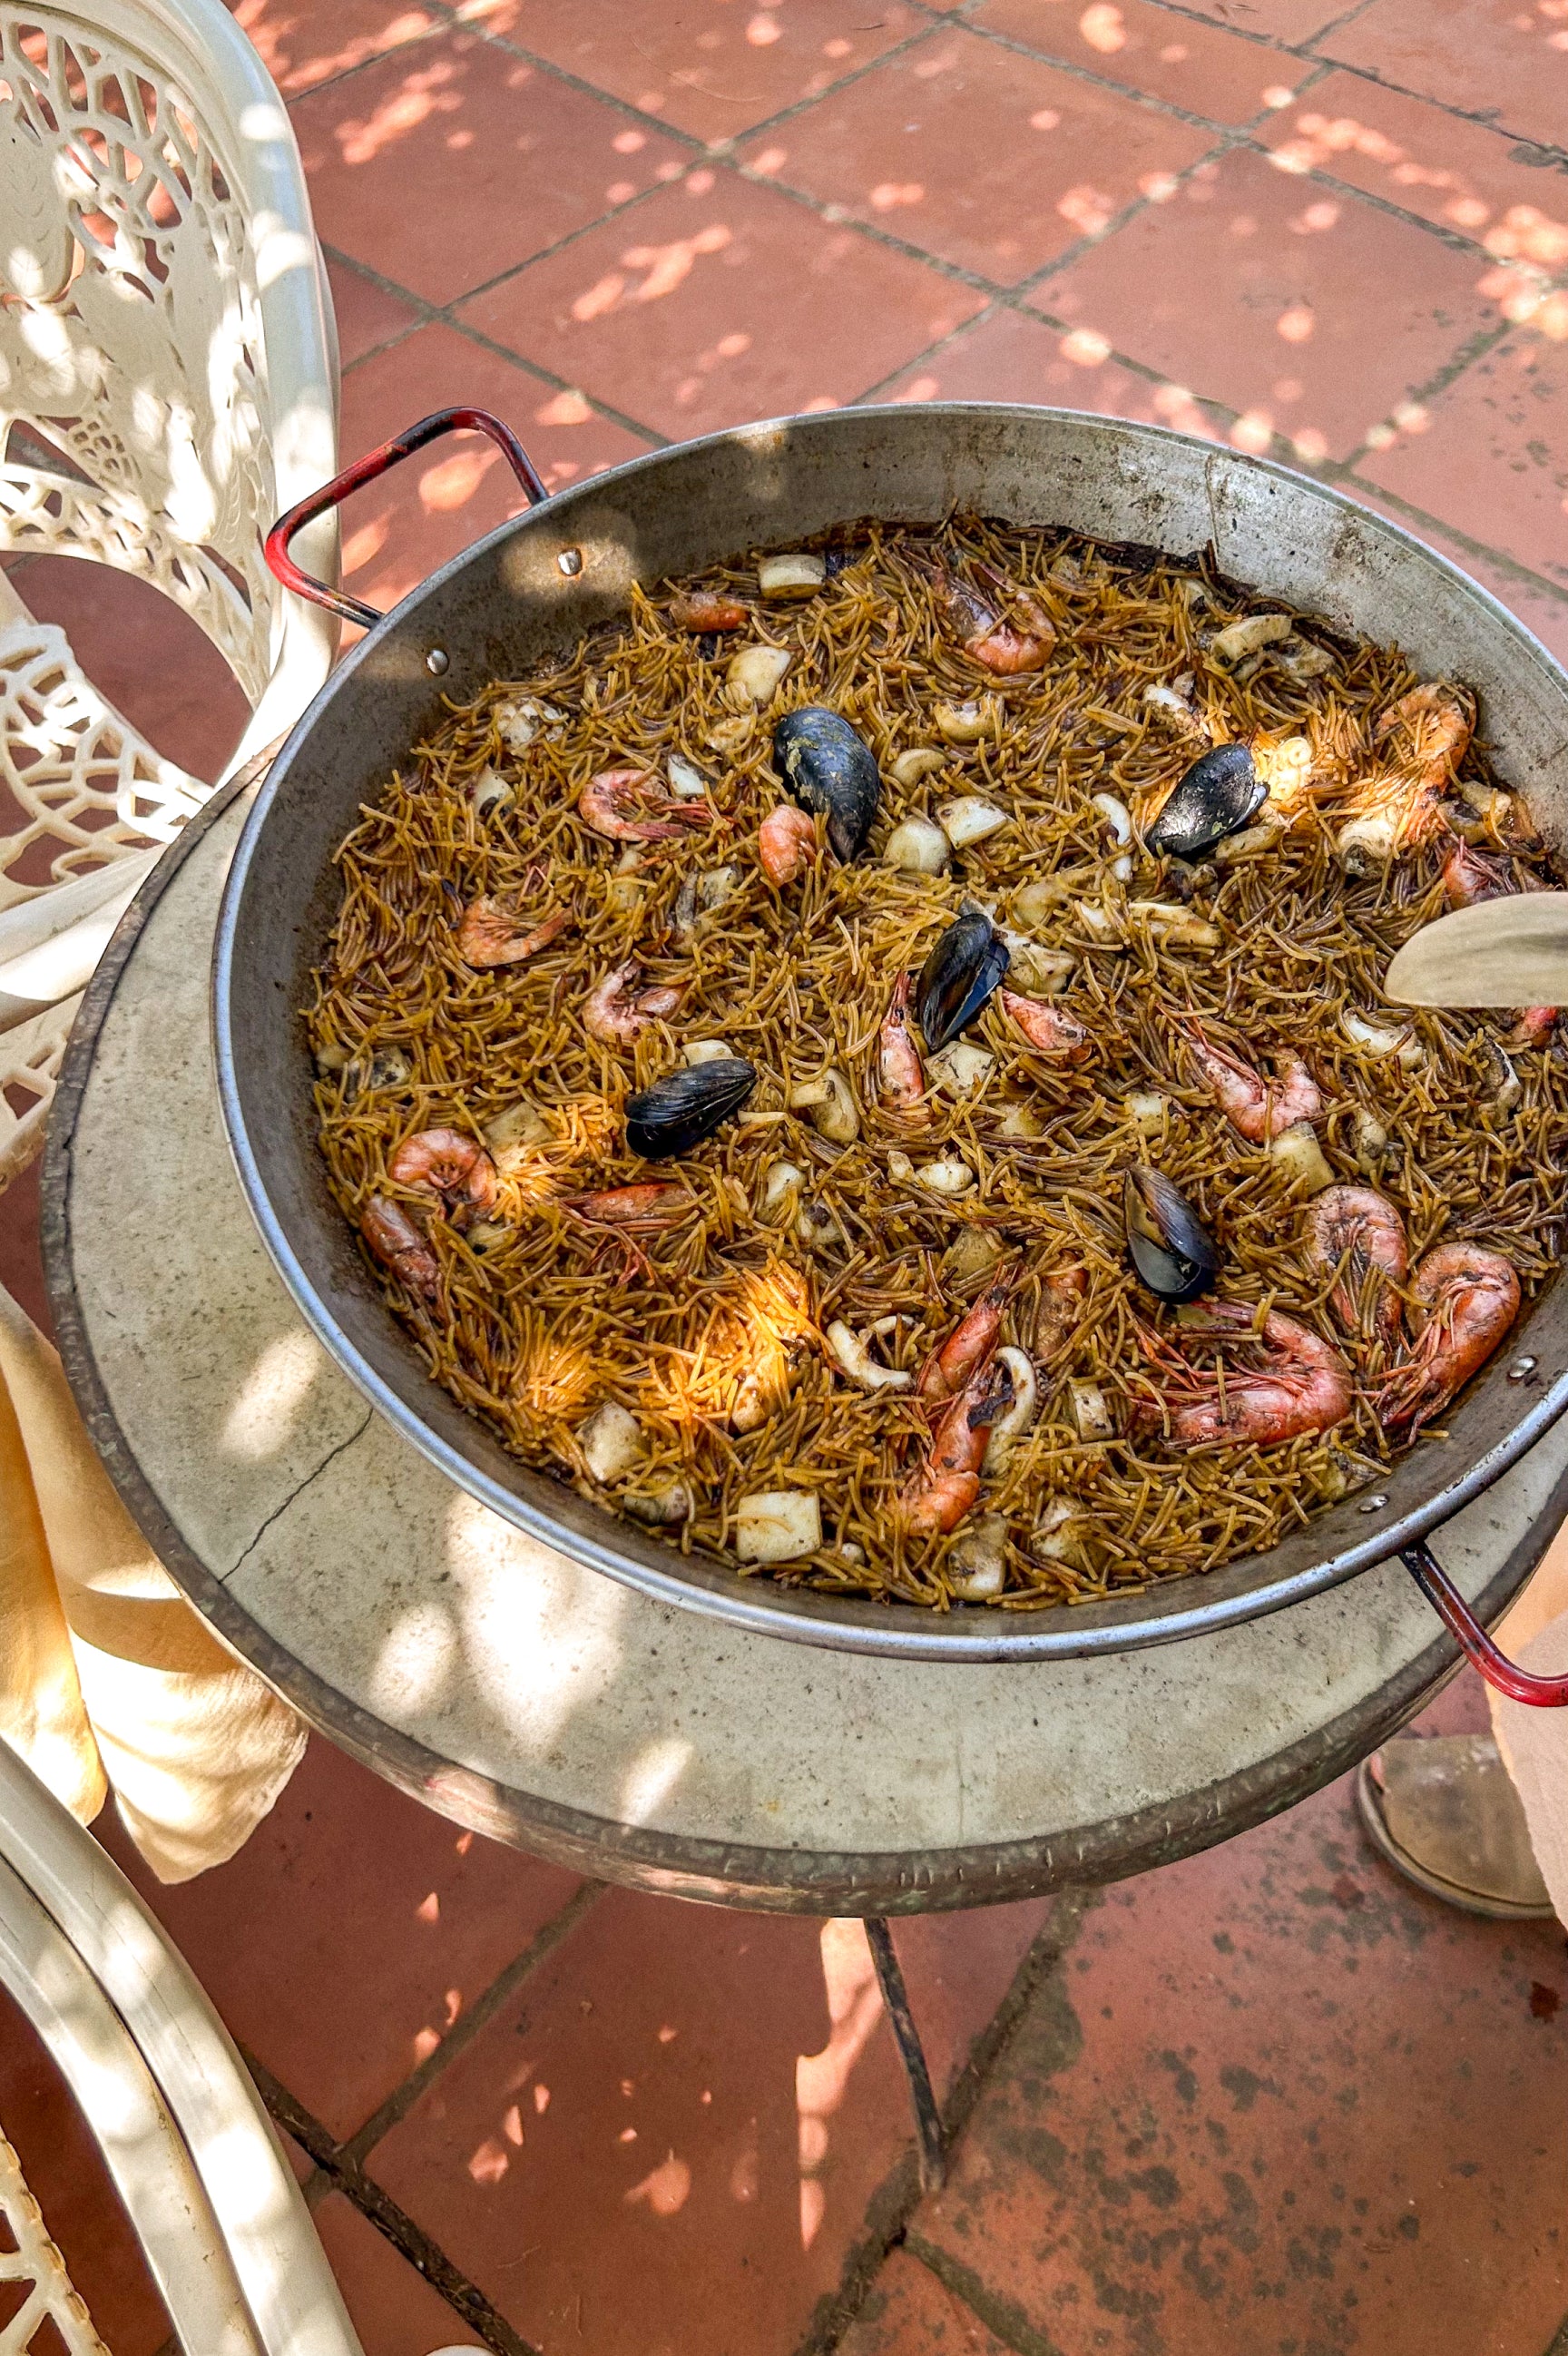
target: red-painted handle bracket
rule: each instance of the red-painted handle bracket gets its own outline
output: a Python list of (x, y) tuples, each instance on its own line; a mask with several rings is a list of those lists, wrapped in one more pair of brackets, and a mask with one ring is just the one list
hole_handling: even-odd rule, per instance
[(370, 605), (305, 573), (288, 552), (294, 533), (401, 461), (449, 431), (472, 430), (485, 434), (503, 451), (531, 505), (547, 498), (546, 487), (520, 442), (508, 426), (489, 412), (463, 406), (434, 412), (368, 454), (297, 504), (273, 524), (264, 542), (265, 560), (276, 578), (291, 591), (365, 628), (371, 629), (384, 617)]
[(1399, 1558), (1449, 1630), (1466, 1655), (1486, 1681), (1509, 1698), (1523, 1704), (1551, 1708), (1568, 1706), (1568, 1676), (1536, 1675), (1519, 1666), (1501, 1653), (1423, 1541), (1403, 1548)]

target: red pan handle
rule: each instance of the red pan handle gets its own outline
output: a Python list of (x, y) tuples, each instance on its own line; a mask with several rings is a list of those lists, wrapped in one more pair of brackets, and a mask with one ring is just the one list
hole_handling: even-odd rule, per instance
[(1541, 1675), (1523, 1670), (1501, 1653), (1423, 1541), (1403, 1547), (1399, 1558), (1481, 1676), (1499, 1692), (1518, 1703), (1552, 1708), (1568, 1706), (1568, 1675)]
[(449, 431), (474, 430), (485, 434), (504, 453), (531, 505), (547, 498), (546, 487), (517, 435), (498, 417), (479, 408), (459, 407), (434, 412), (366, 455), (293, 507), (273, 524), (264, 541), (264, 557), (274, 576), (289, 590), (368, 630), (384, 617), (370, 605), (305, 573), (292, 559), (288, 546), (296, 532), (396, 464)]

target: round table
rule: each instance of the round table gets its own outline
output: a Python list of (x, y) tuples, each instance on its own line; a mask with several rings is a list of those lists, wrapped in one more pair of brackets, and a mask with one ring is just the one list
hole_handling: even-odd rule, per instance
[[(206, 1622), (329, 1739), (454, 1820), (599, 1878), (745, 1908), (874, 1916), (979, 1904), (1115, 1879), (1203, 1847), (1297, 1801), (1369, 1751), (1430, 1695), (1458, 1656), (1404, 1570), (1392, 1561), (1296, 1607), (1227, 1632), (1111, 1657), (1019, 1665), (908, 1664), (772, 1640), (644, 1598), (518, 1533), (453, 1486), (383, 1423), (310, 1336), (264, 1253), (232, 1172), (209, 1067), (208, 964), (217, 903), (242, 818), (242, 793), (212, 802), (161, 862), (123, 922), (80, 1014), (53, 1117), (45, 1180), (45, 1251), (63, 1358), (91, 1435), (133, 1515)], [(1493, 1620), (1530, 1573), (1568, 1503), (1568, 1419), (1438, 1537), (1437, 1552), (1472, 1605)]]

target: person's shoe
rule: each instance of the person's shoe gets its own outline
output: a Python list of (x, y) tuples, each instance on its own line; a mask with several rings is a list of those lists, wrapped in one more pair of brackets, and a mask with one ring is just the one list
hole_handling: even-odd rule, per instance
[(1524, 1810), (1490, 1735), (1396, 1739), (1362, 1763), (1357, 1777), (1357, 1795), (1364, 1828), (1373, 1845), (1395, 1869), (1424, 1890), (1464, 1911), (1498, 1919), (1550, 1919), (1555, 1913), (1531, 1847)]

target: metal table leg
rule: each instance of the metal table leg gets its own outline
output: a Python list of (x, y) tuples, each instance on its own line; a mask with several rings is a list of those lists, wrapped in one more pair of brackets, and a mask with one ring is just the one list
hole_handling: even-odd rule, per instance
[(945, 2162), (944, 2135), (921, 2039), (911, 2011), (902, 1974), (891, 1940), (886, 1918), (868, 1917), (866, 1927), (878, 1977), (907, 2079), (919, 2141), (920, 2179), (923, 2191), (939, 2190), (944, 2183)]

